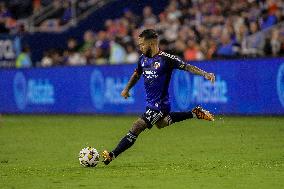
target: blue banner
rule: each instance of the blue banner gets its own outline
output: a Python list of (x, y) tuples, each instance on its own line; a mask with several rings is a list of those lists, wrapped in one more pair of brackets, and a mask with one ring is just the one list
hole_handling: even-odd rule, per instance
[(21, 50), (21, 42), (20, 37), (16, 36), (4, 35), (0, 35), (0, 67), (15, 67), (15, 61)]
[[(62, 113), (66, 114), (87, 113), (119, 114), (140, 113), (144, 112), (145, 108), (145, 94), (143, 86), (143, 80), (142, 78), (131, 91), (131, 97), (126, 100), (121, 97), (120, 93), (127, 83), (136, 66), (134, 65), (118, 65), (114, 66), (97, 66), (75, 67), (40, 68), (30, 69), (4, 69), (0, 70), (0, 113)], [(193, 62), (193, 64), (205, 70), (216, 74), (216, 83), (213, 85), (202, 77), (190, 74), (183, 71), (176, 71), (173, 73), (170, 87), (170, 93), (173, 111), (188, 111), (198, 104), (202, 105), (207, 109), (217, 114), (271, 114), (284, 115), (284, 59), (250, 59), (248, 60), (232, 60)]]

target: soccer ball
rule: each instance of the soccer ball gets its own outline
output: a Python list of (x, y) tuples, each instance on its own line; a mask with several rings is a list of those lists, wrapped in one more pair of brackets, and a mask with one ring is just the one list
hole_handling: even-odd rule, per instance
[(91, 147), (85, 147), (87, 148), (83, 148), (79, 153), (79, 161), (82, 166), (87, 167), (95, 167), (99, 162), (99, 155), (98, 151), (95, 148)]

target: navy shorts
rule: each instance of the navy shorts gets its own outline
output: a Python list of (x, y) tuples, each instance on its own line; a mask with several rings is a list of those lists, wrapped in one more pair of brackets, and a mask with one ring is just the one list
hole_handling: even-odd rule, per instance
[(168, 115), (168, 111), (163, 111), (146, 107), (146, 111), (141, 117), (146, 123), (147, 124), (147, 128), (150, 129), (160, 120), (167, 116)]

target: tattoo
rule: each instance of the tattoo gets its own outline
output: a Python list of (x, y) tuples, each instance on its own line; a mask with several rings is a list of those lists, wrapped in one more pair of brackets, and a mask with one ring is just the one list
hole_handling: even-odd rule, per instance
[(191, 72), (191, 73), (203, 76), (205, 76), (206, 72), (199, 68), (195, 66), (188, 64), (187, 64), (185, 68), (185, 70)]
[(140, 78), (141, 75), (140, 75), (135, 71), (132, 75), (130, 79), (125, 88), (125, 89), (130, 90), (137, 82)]

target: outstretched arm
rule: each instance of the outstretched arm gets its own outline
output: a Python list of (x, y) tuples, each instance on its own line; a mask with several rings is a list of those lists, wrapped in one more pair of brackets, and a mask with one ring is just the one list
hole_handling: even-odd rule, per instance
[(129, 92), (131, 88), (135, 85), (140, 78), (141, 75), (138, 74), (136, 70), (132, 75), (129, 81), (124, 89), (121, 93), (121, 96), (125, 98), (126, 100), (129, 96), (130, 98), (130, 96)]
[(215, 81), (215, 77), (214, 73), (208, 73), (197, 67), (189, 64), (188, 63), (185, 67), (185, 70), (190, 72), (194, 74), (200, 75), (207, 79), (208, 80), (210, 80), (213, 84)]

